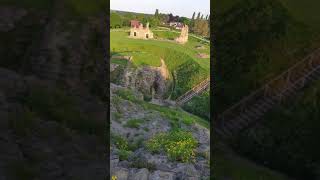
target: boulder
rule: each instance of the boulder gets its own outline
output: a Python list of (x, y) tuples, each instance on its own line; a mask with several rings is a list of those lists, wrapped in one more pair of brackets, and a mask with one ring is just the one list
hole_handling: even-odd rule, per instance
[(129, 173), (128, 169), (122, 168), (118, 168), (114, 169), (114, 172), (111, 172), (111, 176), (116, 176), (117, 178), (117, 180), (127, 180), (128, 178), (128, 173)]
[(177, 175), (183, 179), (185, 179), (191, 177), (196, 178), (200, 177), (200, 173), (198, 172), (194, 166), (195, 165), (184, 163), (179, 163), (177, 166), (177, 168), (173, 169), (174, 173), (175, 171)]
[(133, 177), (129, 177), (129, 180), (148, 180), (149, 173), (148, 169), (144, 168), (143, 169), (139, 169), (136, 173), (131, 176)]

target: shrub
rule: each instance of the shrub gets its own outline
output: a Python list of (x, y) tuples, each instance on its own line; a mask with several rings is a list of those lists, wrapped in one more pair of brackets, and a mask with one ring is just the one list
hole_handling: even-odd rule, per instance
[(116, 147), (121, 150), (128, 150), (128, 143), (124, 138), (119, 135), (111, 134), (111, 140), (113, 144), (115, 144)]
[(134, 102), (139, 102), (139, 101), (130, 90), (121, 89), (115, 92), (119, 97), (121, 97), (123, 99)]
[(187, 116), (183, 118), (182, 121), (183, 123), (187, 125), (192, 125), (190, 124), (194, 123), (194, 119), (188, 116)]
[(158, 153), (161, 151), (165, 151), (170, 159), (173, 160), (185, 162), (190, 162), (194, 161), (195, 156), (195, 152), (194, 151), (197, 145), (197, 141), (194, 138), (190, 132), (181, 131), (175, 130), (177, 131), (172, 131), (169, 133), (161, 133), (156, 135), (147, 142), (146, 146), (148, 150), (154, 153)]
[(121, 149), (118, 151), (119, 159), (120, 161), (127, 160), (128, 160), (128, 158), (132, 153), (132, 151), (130, 151)]
[(144, 138), (143, 140), (143, 138), (139, 138), (134, 142), (132, 142), (128, 144), (128, 149), (132, 151), (134, 151), (143, 145)]

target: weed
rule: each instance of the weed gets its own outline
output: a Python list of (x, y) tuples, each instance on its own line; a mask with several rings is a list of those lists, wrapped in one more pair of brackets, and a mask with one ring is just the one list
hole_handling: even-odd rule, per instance
[(128, 160), (129, 157), (132, 153), (132, 151), (125, 150), (121, 149), (120, 148), (118, 152), (119, 158), (120, 161), (127, 160)]
[(139, 128), (141, 123), (142, 123), (145, 121), (141, 119), (130, 119), (132, 120), (128, 120), (125, 126), (125, 127), (134, 128)]
[(123, 137), (119, 136), (121, 135), (111, 134), (111, 142), (119, 149), (124, 150), (128, 150), (128, 144), (127, 139), (126, 141)]
[(172, 131), (169, 133), (160, 133), (156, 135), (147, 142), (146, 146), (148, 150), (154, 153), (158, 153), (164, 150), (167, 154), (170, 159), (173, 160), (185, 162), (190, 162), (194, 161), (195, 157), (195, 153), (194, 151), (197, 145), (197, 141), (194, 138), (190, 132), (181, 131), (181, 130), (179, 131)]

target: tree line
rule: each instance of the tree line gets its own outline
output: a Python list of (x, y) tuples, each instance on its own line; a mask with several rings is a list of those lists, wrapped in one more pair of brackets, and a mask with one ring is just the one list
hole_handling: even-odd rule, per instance
[(130, 25), (130, 21), (134, 19), (139, 21), (144, 24), (148, 22), (149, 22), (150, 27), (164, 26), (168, 26), (169, 21), (170, 22), (180, 22), (189, 26), (189, 31), (195, 34), (206, 37), (210, 38), (210, 15), (203, 16), (205, 15), (199, 12), (197, 16), (196, 18), (195, 16), (195, 11), (193, 14), (192, 19), (185, 17), (175, 15), (171, 14), (173, 13), (167, 14), (160, 13), (158, 9), (157, 8), (154, 14), (154, 15), (126, 12), (111, 12), (110, 17), (110, 28), (116, 28), (129, 27)]

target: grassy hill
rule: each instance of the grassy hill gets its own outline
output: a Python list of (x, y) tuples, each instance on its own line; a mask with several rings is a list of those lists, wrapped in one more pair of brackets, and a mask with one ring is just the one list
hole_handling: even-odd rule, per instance
[[(177, 97), (193, 87), (193, 86), (209, 76), (210, 68), (210, 63), (209, 58), (204, 59), (196, 57), (198, 53), (203, 53), (210, 54), (210, 49), (208, 44), (202, 41), (192, 37), (189, 37), (188, 43), (181, 45), (167, 39), (173, 39), (179, 35), (178, 33), (166, 31), (154, 31), (155, 40), (148, 40), (132, 39), (128, 37), (128, 31), (111, 31), (110, 46), (112, 55), (128, 55), (133, 56), (133, 62), (137, 67), (145, 65), (156, 66), (160, 66), (160, 59), (163, 58), (171, 74), (177, 73), (176, 81), (176, 88), (173, 96)], [(199, 45), (203, 46), (206, 49), (195, 49)]]

